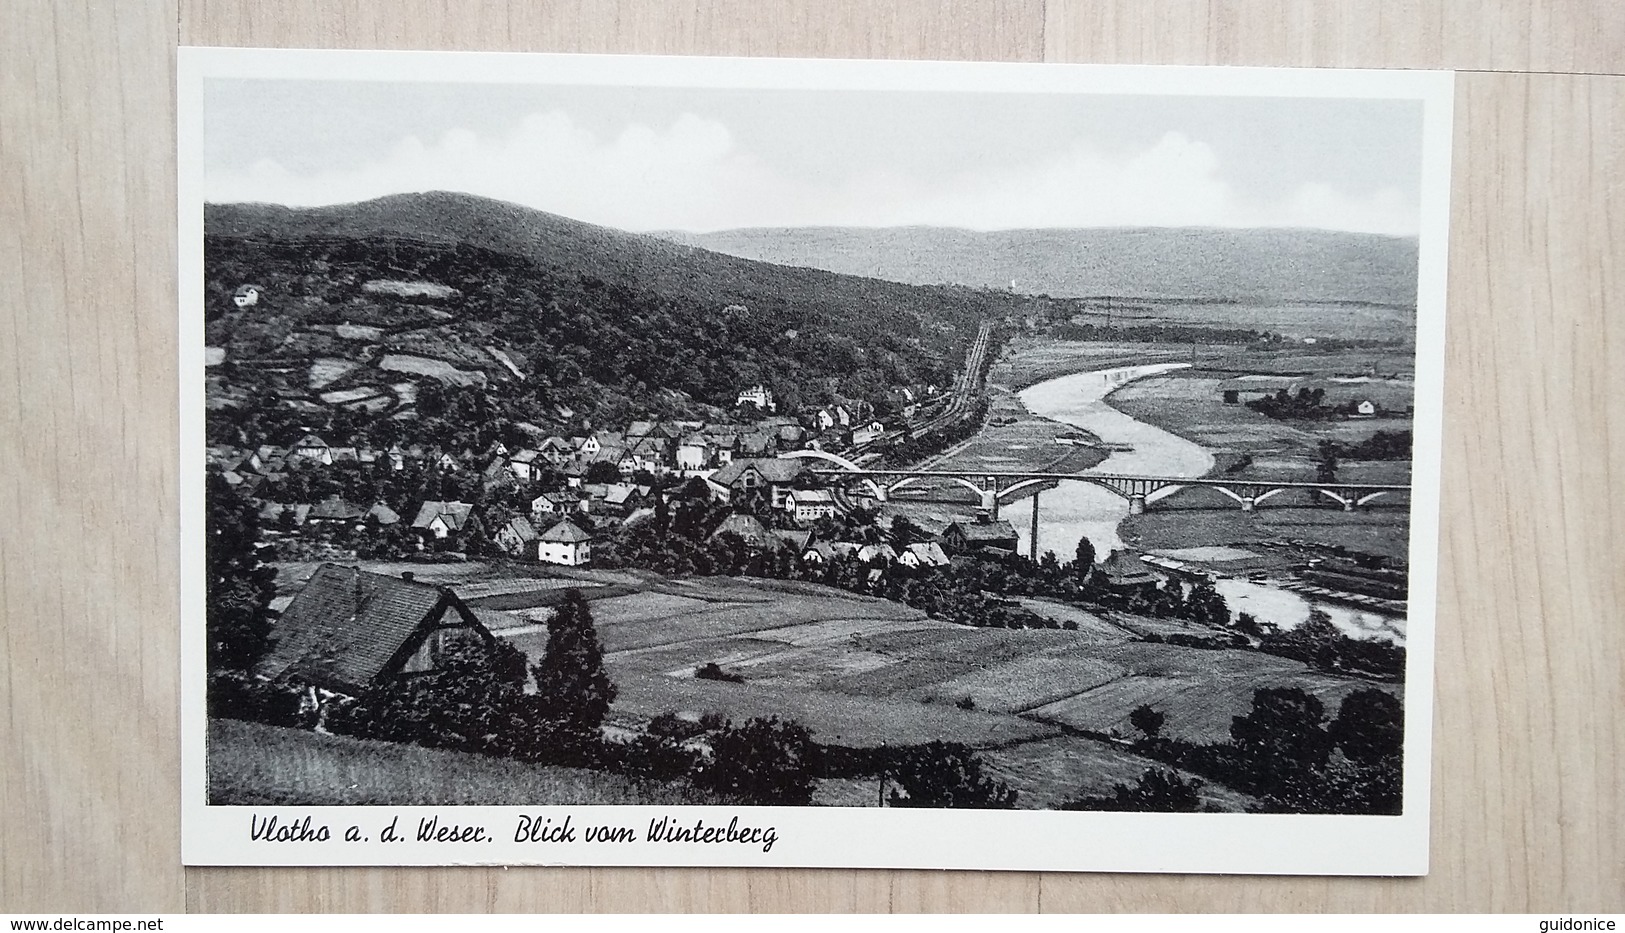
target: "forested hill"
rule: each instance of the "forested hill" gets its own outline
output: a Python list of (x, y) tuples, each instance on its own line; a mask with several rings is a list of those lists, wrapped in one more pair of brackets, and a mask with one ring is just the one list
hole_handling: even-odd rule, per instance
[[(920, 287), (750, 261), (592, 225), (488, 199), (426, 193), (329, 208), (295, 209), (265, 205), (209, 205), (205, 217), (207, 341), (228, 361), (211, 392), (216, 406), (261, 405), (273, 396), (318, 424), (317, 410), (382, 416), (409, 406), (412, 393), (400, 380), (455, 388), (505, 384), (493, 397), (503, 418), (555, 425), (562, 419), (609, 421), (732, 407), (737, 391), (761, 381), (774, 390), (784, 410), (844, 397), (879, 400), (897, 385), (948, 384), (979, 321), (1026, 308), (1032, 302), (1007, 294), (961, 288)], [(258, 287), (258, 301), (239, 309), (231, 296), (248, 283)]]
[(1007, 288), (1015, 280), (1017, 291), (1061, 297), (1113, 296), (1279, 302), (1358, 302), (1406, 306), (1415, 302), (1417, 283), (1417, 239), (1309, 229), (1097, 228), (984, 231), (931, 227), (869, 228), (738, 228), (704, 234), (669, 232), (659, 234), (676, 244), (701, 247), (736, 256), (916, 284), (948, 283), (974, 287)]
[(780, 321), (787, 328), (822, 327), (863, 341), (887, 333), (938, 345), (965, 342), (983, 317), (1007, 312), (1011, 302), (1001, 295), (968, 295), (964, 289), (922, 289), (814, 269), (784, 267), (591, 224), (509, 203), (459, 193), (433, 192), (389, 196), (356, 204), (300, 209), (261, 204), (208, 205), (205, 217), (205, 235), (288, 241), (313, 237), (358, 239), (401, 238), (441, 244), (460, 244), (522, 259), (538, 270), (567, 279), (584, 278), (631, 287), (654, 295), (687, 300), (700, 320), (724, 306), (744, 305), (750, 312)]

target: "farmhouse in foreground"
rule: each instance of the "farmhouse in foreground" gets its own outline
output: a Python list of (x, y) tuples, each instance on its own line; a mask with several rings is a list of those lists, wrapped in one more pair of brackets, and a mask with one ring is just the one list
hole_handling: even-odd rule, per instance
[(275, 646), (261, 664), (259, 673), (271, 679), (294, 678), (337, 693), (357, 695), (372, 685), (395, 676), (436, 671), (454, 649), (476, 643), (495, 644), (494, 636), (450, 589), (413, 581), (409, 574), (398, 577), (323, 563), (285, 609), (274, 629)]

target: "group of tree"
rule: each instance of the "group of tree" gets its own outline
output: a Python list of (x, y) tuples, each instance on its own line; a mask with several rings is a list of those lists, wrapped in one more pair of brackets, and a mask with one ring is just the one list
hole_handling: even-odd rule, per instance
[(1326, 420), (1347, 418), (1356, 414), (1358, 402), (1351, 400), (1335, 404), (1328, 404), (1325, 399), (1326, 391), (1320, 387), (1300, 386), (1295, 393), (1283, 387), (1275, 393), (1248, 400), (1245, 404), (1247, 408), (1277, 420)]
[[(457, 404), (440, 411), (419, 401), (427, 437), (447, 433), (440, 443), (517, 421), (549, 425), (567, 408), (579, 422), (622, 423), (632, 417), (710, 416), (732, 407), (740, 387), (765, 382), (786, 411), (848, 398), (883, 406), (894, 386), (950, 383), (978, 321), (1014, 299), (1004, 296), (906, 286), (768, 266), (752, 267), (760, 276), (814, 275), (854, 289), (886, 292), (897, 300), (836, 300), (828, 289), (762, 290), (735, 304), (693, 292), (711, 288), (711, 277), (647, 279), (635, 285), (546, 269), (529, 259), (465, 245), (454, 247), (391, 240), (306, 243), (210, 235), (205, 240), (206, 279), (223, 310), (206, 324), (211, 345), (227, 347), (229, 359), (249, 364), (335, 355), (361, 358), (358, 347), (310, 330), (315, 327), (374, 321), (387, 331), (381, 345), (483, 370), (492, 383), (507, 379), (502, 367), (473, 349), (492, 342), (526, 363), (526, 379), (503, 382), (503, 391), (478, 391), (486, 409), (473, 418)], [(425, 279), (457, 290), (431, 317), (420, 307), (399, 308), (406, 300), (362, 290), (362, 282), (406, 277)], [(227, 373), (233, 387), (253, 394), (279, 388), (274, 366), (241, 365)], [(242, 314), (226, 310), (232, 289), (245, 280), (261, 284), (262, 299)], [(940, 328), (925, 325), (926, 312), (960, 326)], [(406, 344), (394, 332), (416, 327)]]
[[(1249, 712), (1233, 718), (1226, 743), (1196, 744), (1163, 736), (1164, 714), (1145, 705), (1135, 710), (1130, 721), (1143, 736), (1135, 743), (1137, 752), (1254, 796), (1261, 812), (1397, 814), (1402, 804), (1403, 707), (1391, 692), (1373, 687), (1357, 688), (1344, 696), (1334, 717), (1328, 718), (1322, 700), (1298, 687), (1256, 689)], [(1157, 800), (1169, 807), (1200, 789), (1200, 783), (1169, 773), (1156, 776), (1148, 772), (1137, 787), (1119, 787), (1112, 797), (1116, 802)], [(1137, 808), (1105, 806), (1098, 798), (1084, 809)]]

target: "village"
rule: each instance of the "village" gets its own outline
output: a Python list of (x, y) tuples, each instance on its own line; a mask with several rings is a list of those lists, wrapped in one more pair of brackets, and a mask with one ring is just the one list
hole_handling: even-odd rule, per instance
[[(731, 508), (711, 536), (736, 535), (752, 549), (789, 550), (811, 564), (842, 557), (915, 566), (946, 566), (949, 553), (1015, 553), (1018, 538), (1012, 524), (986, 516), (952, 522), (931, 540), (903, 545), (830, 538), (836, 516), (852, 511), (838, 487), (828, 486), (808, 459), (780, 459), (779, 454), (801, 450), (869, 451), (887, 430), (880, 421), (860, 422), (844, 404), (818, 408), (797, 417), (773, 414), (773, 392), (759, 384), (740, 391), (740, 412), (760, 417), (725, 423), (637, 420), (620, 429), (573, 436), (544, 435), (531, 447), (512, 449), (499, 442), (479, 453), (397, 443), (384, 450), (331, 442), (312, 432), (286, 446), (260, 445), (250, 450), (220, 445), (208, 449), (209, 464), (223, 482), (255, 503), (266, 543), (277, 542), (284, 554), (355, 560), (358, 554), (401, 558), (425, 554), (443, 559), (500, 552), (515, 560), (572, 567), (591, 566), (595, 541), (652, 519), (659, 504), (700, 501)], [(429, 477), (469, 493), (465, 499), (409, 498), (402, 477)], [(344, 487), (312, 501), (292, 501), (288, 490)], [(357, 493), (366, 488), (395, 492), (367, 499)], [(913, 391), (905, 389), (909, 414), (913, 415)]]

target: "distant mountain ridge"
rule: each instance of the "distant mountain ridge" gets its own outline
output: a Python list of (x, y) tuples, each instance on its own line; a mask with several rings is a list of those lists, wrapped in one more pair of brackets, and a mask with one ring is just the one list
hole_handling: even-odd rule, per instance
[(916, 285), (943, 284), (1003, 289), (1014, 281), (1018, 292), (1065, 297), (1199, 298), (1250, 301), (1355, 302), (1407, 306), (1415, 303), (1417, 287), (1417, 238), (1306, 229), (1144, 228), (1070, 228), (985, 231), (932, 227), (801, 227), (797, 228), (747, 228), (706, 233), (665, 231), (655, 234), (669, 242), (770, 263), (807, 267)]

